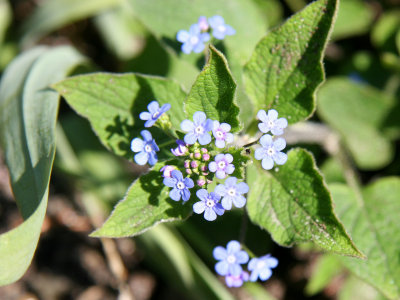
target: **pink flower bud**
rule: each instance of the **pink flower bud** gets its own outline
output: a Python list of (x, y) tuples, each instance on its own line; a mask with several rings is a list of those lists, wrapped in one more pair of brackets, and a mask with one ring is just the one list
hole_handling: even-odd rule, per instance
[(165, 178), (166, 177), (171, 177), (171, 172), (177, 168), (175, 166), (167, 165), (163, 167), (160, 170), (160, 172), (163, 172), (163, 175), (161, 175)]
[(171, 149), (171, 152), (176, 156), (184, 156), (188, 152), (188, 148), (187, 148), (185, 143), (181, 140), (177, 140), (178, 147), (174, 149)]
[(207, 153), (205, 153), (205, 155), (204, 153), (202, 157), (203, 161), (209, 161), (210, 159), (210, 155)]
[(208, 153), (208, 150), (205, 148), (201, 148), (201, 153), (202, 153), (205, 154), (203, 153)]
[(190, 160), (185, 160), (184, 165), (184, 167), (187, 168), (185, 169), (190, 168)]
[(192, 173), (192, 170), (190, 169), (186, 169), (186, 173), (189, 175), (193, 174)]
[(190, 165), (193, 169), (198, 168), (199, 165), (197, 161), (191, 161)]
[(205, 185), (206, 184), (206, 180), (204, 179), (198, 179), (197, 181), (197, 185), (201, 187)]
[(207, 21), (207, 18), (204, 16), (200, 16), (198, 20), (198, 25), (201, 31), (207, 31), (209, 29), (209, 25)]

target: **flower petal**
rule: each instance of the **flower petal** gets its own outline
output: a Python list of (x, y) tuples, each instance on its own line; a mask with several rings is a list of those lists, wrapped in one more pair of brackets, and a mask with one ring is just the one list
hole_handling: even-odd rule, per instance
[(282, 152), (278, 152), (274, 154), (273, 158), (276, 164), (281, 165), (285, 164), (287, 160), (287, 154), (286, 154)]
[(227, 162), (232, 163), (233, 159), (233, 156), (232, 155), (228, 153), (229, 154), (225, 154), (225, 157), (224, 157)]
[(273, 142), (272, 140), (272, 136), (268, 134), (266, 134), (262, 136), (259, 141), (262, 146), (265, 147), (269, 147)]
[(240, 195), (236, 197), (235, 197), (233, 201), (233, 202), (235, 206), (235, 207), (240, 208), (244, 207), (244, 206), (246, 203), (246, 198)]
[(139, 116), (140, 119), (143, 120), (147, 120), (151, 119), (152, 116), (151, 115), (149, 112), (141, 112)]
[(193, 131), (195, 126), (194, 125), (192, 121), (185, 119), (187, 120), (182, 121), (180, 125), (181, 129), (185, 132), (188, 132)]
[(185, 186), (188, 188), (192, 188), (194, 187), (194, 183), (192, 179), (187, 177), (187, 178), (184, 179)]
[(206, 119), (206, 115), (205, 113), (201, 111), (198, 111), (194, 113), (193, 117), (193, 121), (196, 126), (197, 126), (203, 123)]
[(234, 276), (238, 276), (240, 275), (242, 271), (242, 267), (238, 264), (230, 264), (229, 267), (229, 273)]
[(142, 138), (143, 136), (144, 141), (148, 142), (152, 141), (152, 137), (151, 133), (147, 130), (142, 130), (141, 132)]
[(271, 170), (273, 168), (274, 162), (272, 158), (270, 157), (265, 157), (262, 161), (262, 167), (266, 170)]
[(202, 189), (201, 189), (196, 192), (196, 196), (200, 199), (204, 201), (206, 201), (209, 195), (207, 191), (208, 190)]
[(261, 121), (263, 122), (267, 122), (267, 115), (265, 111), (266, 110), (259, 110), (257, 114), (257, 118)]
[(208, 167), (209, 171), (214, 172), (217, 170), (217, 166), (216, 162), (212, 161), (214, 162), (209, 163)]
[(149, 113), (153, 115), (154, 113), (158, 112), (160, 107), (159, 108), (159, 103), (156, 101), (152, 101), (152, 103), (151, 101), (147, 107), (149, 112)]
[(183, 201), (188, 201), (190, 199), (190, 195), (191, 195), (189, 190), (186, 188), (184, 190), (183, 188), (183, 192), (182, 190), (183, 194), (182, 197)]
[(227, 257), (227, 253), (226, 249), (221, 246), (218, 246), (214, 248), (213, 253), (213, 257), (217, 260), (223, 260)]
[(224, 197), (221, 202), (222, 207), (226, 210), (231, 210), (232, 206), (232, 197)]
[(278, 116), (278, 112), (274, 109), (270, 109), (269, 111), (268, 109), (268, 118), (271, 122), (272, 121), (276, 120)]
[(227, 247), (226, 247), (228, 255), (236, 253), (238, 251), (240, 251), (241, 246), (239, 242), (235, 240), (230, 240), (232, 241), (228, 242)]
[(241, 194), (248, 193), (249, 189), (248, 185), (246, 184), (248, 183), (242, 182), (241, 182), (237, 184), (236, 190)]
[(260, 280), (264, 281), (268, 280), (271, 276), (272, 275), (272, 271), (268, 268), (267, 267), (263, 268), (263, 269), (259, 271), (259, 276)]
[(220, 184), (216, 186), (214, 190), (215, 193), (221, 196), (224, 196), (226, 193), (226, 189), (224, 185), (222, 184)]
[(145, 144), (143, 140), (139, 138), (136, 138), (132, 140), (131, 145), (131, 150), (134, 152), (139, 152), (143, 150)]
[(178, 31), (178, 32), (176, 37), (179, 42), (184, 43), (189, 40), (190, 36), (189, 32), (185, 30), (182, 30)]
[(184, 136), (184, 140), (186, 144), (192, 145), (196, 142), (198, 137), (193, 133), (189, 133)]
[(205, 134), (199, 136), (198, 139), (200, 145), (206, 145), (210, 143), (211, 142), (211, 138), (210, 134), (207, 133), (203, 133)]
[(220, 261), (215, 265), (215, 269), (216, 273), (222, 276), (224, 276), (228, 274), (229, 268), (229, 264), (225, 261)]
[(182, 44), (181, 48), (182, 52), (186, 54), (190, 54), (193, 49), (193, 47), (191, 43), (187, 42), (184, 42), (186, 43)]
[(148, 161), (151, 166), (155, 165), (157, 163), (158, 159), (157, 154), (153, 151), (149, 153), (149, 157)]
[(286, 143), (285, 139), (281, 138), (276, 139), (273, 143), (274, 148), (276, 151), (280, 151), (284, 149), (286, 147)]
[(214, 221), (217, 217), (216, 213), (212, 208), (206, 207), (204, 214), (204, 219), (206, 219), (208, 221)]
[(236, 251), (235, 256), (237, 260), (237, 263), (242, 264), (244, 264), (248, 262), (249, 258), (249, 257), (248, 253), (242, 250), (237, 252)]
[(139, 165), (145, 165), (147, 162), (149, 157), (148, 153), (147, 153), (143, 151), (141, 152), (140, 152), (134, 156), (134, 158), (135, 162)]
[(174, 188), (170, 191), (169, 195), (172, 200), (179, 201), (181, 197), (181, 193), (179, 189), (175, 188)]
[(255, 151), (254, 155), (257, 160), (259, 160), (263, 159), (264, 155), (265, 157), (265, 152), (264, 148), (257, 148)]
[(177, 182), (178, 181), (174, 178), (169, 177), (165, 177), (163, 181), (163, 184), (169, 187), (175, 187), (175, 186)]

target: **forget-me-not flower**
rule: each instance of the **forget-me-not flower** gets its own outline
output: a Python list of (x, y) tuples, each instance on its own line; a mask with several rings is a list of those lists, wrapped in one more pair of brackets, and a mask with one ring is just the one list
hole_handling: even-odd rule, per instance
[(160, 116), (171, 108), (171, 106), (169, 103), (165, 104), (160, 108), (159, 103), (156, 101), (151, 101), (147, 107), (148, 108), (148, 112), (144, 112), (140, 113), (139, 118), (146, 121), (144, 125), (146, 127), (150, 127), (154, 125), (157, 120)]
[(220, 198), (220, 196), (213, 192), (209, 193), (205, 189), (201, 189), (196, 192), (197, 197), (202, 201), (200, 201), (196, 202), (193, 206), (193, 211), (197, 214), (202, 214), (204, 211), (204, 218), (209, 221), (214, 221), (217, 217), (217, 215), (223, 215), (224, 211), (223, 207), (222, 206), (219, 202)]
[(215, 156), (215, 160), (214, 161), (209, 163), (208, 167), (209, 171), (214, 172), (216, 173), (216, 177), (220, 179), (224, 179), (225, 178), (227, 174), (232, 174), (236, 167), (232, 164), (233, 160), (233, 156), (232, 155), (228, 153), (229, 154), (219, 154)]
[(194, 183), (193, 180), (188, 177), (184, 178), (183, 177), (182, 173), (178, 170), (172, 170), (171, 173), (171, 177), (165, 177), (163, 181), (164, 185), (174, 188), (170, 191), (169, 195), (171, 199), (175, 201), (179, 201), (182, 198), (183, 201), (188, 201), (190, 197), (190, 193), (189, 189), (194, 187)]
[(213, 29), (212, 33), (214, 37), (220, 40), (225, 39), (223, 38), (227, 35), (233, 35), (237, 32), (229, 25), (225, 24), (224, 18), (218, 15), (211, 17), (208, 19), (210, 27)]
[(287, 127), (288, 123), (286, 119), (287, 118), (279, 118), (278, 120), (278, 113), (275, 109), (270, 109), (267, 114), (264, 110), (260, 110), (257, 114), (258, 119), (262, 122), (258, 124), (258, 126), (261, 132), (266, 133), (267, 134), (270, 130), (273, 135), (279, 135), (283, 134), (285, 128)]
[(235, 240), (231, 240), (233, 241), (228, 242), (226, 249), (221, 246), (214, 247), (213, 254), (214, 258), (220, 261), (215, 265), (215, 269), (218, 274), (222, 276), (230, 275), (233, 276), (240, 276), (243, 270), (241, 264), (247, 263), (249, 259), (247, 252), (241, 250), (241, 246), (239, 242)]
[(188, 120), (182, 121), (181, 126), (182, 130), (187, 133), (184, 137), (185, 143), (191, 145), (198, 141), (202, 145), (208, 145), (211, 141), (211, 136), (209, 133), (213, 128), (213, 122), (211, 119), (207, 119), (206, 114), (203, 112), (199, 111), (194, 113), (193, 118), (193, 122)]
[(229, 143), (233, 142), (233, 134), (228, 132), (231, 130), (231, 126), (229, 124), (225, 123), (221, 123), (221, 125), (219, 121), (214, 121), (213, 127), (212, 131), (215, 138), (215, 144), (217, 148), (223, 148), (225, 147), (225, 143)]
[(264, 134), (260, 139), (260, 143), (262, 147), (255, 150), (255, 158), (258, 160), (262, 160), (262, 167), (267, 170), (273, 169), (274, 162), (279, 165), (283, 165), (287, 160), (287, 155), (281, 151), (286, 147), (286, 143), (283, 138), (279, 138), (273, 141), (272, 136), (268, 134)]
[(247, 282), (249, 279), (249, 273), (245, 271), (242, 271), (240, 275), (236, 276), (232, 275), (228, 275), (225, 277), (225, 281), (228, 287), (239, 287), (243, 285), (243, 282)]
[(184, 30), (180, 30), (177, 34), (177, 40), (182, 43), (181, 50), (186, 54), (188, 54), (193, 51), (193, 52), (198, 53), (202, 52), (205, 47), (204, 43), (208, 41), (209, 41), (210, 38), (209, 33), (205, 32), (201, 32), (201, 28), (198, 24), (194, 24), (190, 27), (189, 31)]
[(139, 138), (134, 138), (131, 143), (131, 150), (134, 152), (139, 152), (134, 157), (135, 162), (140, 165), (145, 165), (148, 161), (150, 165), (154, 165), (158, 160), (156, 152), (160, 150), (156, 143), (151, 134), (148, 130), (142, 130), (141, 133), (143, 140)]
[(259, 258), (252, 258), (249, 263), (248, 265), (248, 269), (250, 272), (251, 270), (250, 281), (255, 282), (258, 278), (263, 281), (267, 280), (271, 277), (272, 273), (271, 269), (276, 267), (278, 264), (278, 260), (270, 255), (268, 254)]
[(239, 208), (243, 207), (246, 203), (246, 198), (242, 194), (248, 193), (249, 189), (248, 185), (244, 182), (236, 183), (238, 178), (234, 177), (229, 177), (224, 184), (220, 184), (216, 187), (214, 192), (218, 194), (222, 197), (221, 204), (225, 210), (230, 210), (232, 207), (232, 203)]

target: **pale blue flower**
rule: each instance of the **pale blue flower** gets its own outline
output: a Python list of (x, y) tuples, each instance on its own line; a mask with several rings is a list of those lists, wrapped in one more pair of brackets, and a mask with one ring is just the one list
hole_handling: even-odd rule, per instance
[(206, 114), (203, 112), (199, 111), (194, 113), (193, 118), (193, 122), (188, 120), (182, 121), (181, 126), (182, 130), (187, 133), (184, 137), (185, 143), (191, 145), (197, 142), (202, 145), (208, 145), (211, 141), (211, 136), (209, 133), (213, 127), (213, 122), (211, 119), (207, 119)]
[(159, 103), (156, 101), (151, 101), (147, 107), (148, 108), (148, 112), (144, 112), (140, 113), (139, 118), (142, 120), (146, 120), (144, 127), (150, 127), (154, 125), (157, 120), (160, 116), (171, 108), (171, 106), (169, 103), (165, 104), (160, 108)]
[(227, 174), (232, 174), (236, 167), (232, 164), (233, 160), (233, 156), (232, 155), (228, 153), (229, 154), (220, 154), (216, 155), (215, 160), (208, 165), (209, 171), (214, 172), (216, 173), (216, 177), (220, 179), (224, 179), (225, 178)]
[(214, 247), (213, 254), (214, 258), (220, 261), (215, 265), (215, 269), (218, 274), (222, 276), (230, 275), (233, 276), (240, 276), (243, 270), (241, 264), (247, 263), (249, 259), (247, 252), (241, 250), (241, 246), (239, 242), (235, 240), (231, 240), (233, 241), (228, 242), (226, 249), (221, 246)]
[(159, 148), (152, 137), (151, 133), (144, 129), (141, 133), (143, 140), (139, 138), (133, 139), (131, 143), (131, 150), (134, 152), (139, 152), (134, 157), (135, 162), (140, 165), (145, 165), (148, 161), (150, 165), (154, 165), (158, 160), (156, 152), (159, 151)]
[(258, 119), (263, 122), (258, 124), (258, 126), (261, 132), (266, 133), (270, 132), (274, 135), (282, 135), (284, 131), (284, 128), (286, 128), (288, 124), (286, 118), (279, 118), (278, 120), (278, 113), (275, 109), (270, 109), (267, 114), (264, 110), (260, 110), (257, 114)]
[(217, 215), (223, 215), (224, 211), (224, 210), (220, 203), (219, 204), (220, 196), (214, 193), (215, 192), (208, 193), (206, 189), (201, 189), (196, 192), (197, 197), (202, 201), (196, 202), (193, 206), (193, 211), (197, 214), (202, 214), (204, 211), (204, 218), (209, 221), (214, 221), (217, 217)]
[(178, 170), (172, 170), (171, 173), (171, 177), (165, 177), (163, 181), (164, 185), (174, 188), (170, 191), (169, 195), (171, 199), (175, 201), (179, 201), (182, 198), (183, 201), (188, 201), (190, 198), (190, 193), (189, 189), (194, 187), (194, 183), (193, 180), (188, 177), (184, 178), (183, 177), (182, 173)]
[(260, 143), (262, 147), (255, 150), (255, 158), (258, 160), (262, 160), (262, 167), (267, 170), (273, 169), (274, 162), (279, 165), (285, 164), (287, 160), (287, 155), (281, 151), (286, 147), (286, 143), (283, 138), (279, 138), (274, 141), (272, 140), (272, 136), (268, 134), (264, 134), (260, 139)]
[(205, 47), (204, 43), (208, 41), (209, 41), (210, 37), (208, 33), (204, 32), (201, 32), (201, 29), (198, 24), (194, 24), (190, 27), (189, 31), (184, 30), (180, 30), (177, 34), (177, 40), (182, 43), (181, 49), (185, 54), (189, 54), (191, 52), (199, 53), (203, 51)]
[(233, 35), (237, 32), (229, 25), (225, 24), (224, 18), (220, 16), (217, 15), (210, 18), (209, 19), (209, 24), (213, 31), (212, 33), (214, 37), (220, 40), (225, 39), (223, 38), (227, 35)]
[(224, 184), (220, 184), (215, 188), (215, 192), (222, 197), (221, 204), (225, 210), (230, 210), (232, 207), (232, 203), (239, 208), (243, 207), (246, 203), (246, 199), (242, 194), (248, 193), (249, 189), (248, 185), (244, 182), (236, 183), (238, 178), (234, 177), (229, 177)]
[(215, 138), (215, 144), (217, 148), (223, 148), (225, 147), (225, 143), (229, 143), (233, 142), (233, 134), (228, 132), (231, 130), (231, 126), (229, 124), (225, 123), (221, 123), (221, 125), (219, 121), (214, 121), (213, 128), (212, 133), (213, 131), (213, 135)]
[(259, 258), (252, 258), (249, 263), (248, 266), (248, 270), (251, 271), (250, 280), (250, 281), (255, 282), (258, 278), (263, 281), (267, 280), (271, 277), (272, 273), (271, 269), (276, 267), (278, 264), (278, 260), (270, 255), (268, 254)]

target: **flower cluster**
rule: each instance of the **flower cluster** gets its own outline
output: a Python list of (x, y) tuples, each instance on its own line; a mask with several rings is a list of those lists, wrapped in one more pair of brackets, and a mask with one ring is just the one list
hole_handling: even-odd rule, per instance
[[(252, 258), (249, 262), (249, 256), (247, 252), (241, 249), (240, 242), (233, 240), (227, 243), (227, 247), (218, 246), (214, 248), (213, 253), (214, 258), (219, 261), (215, 266), (215, 270), (220, 276), (225, 276), (225, 280), (228, 287), (240, 287), (244, 282), (249, 281), (255, 282), (258, 278), (262, 281), (268, 280), (272, 274), (272, 269), (278, 265), (278, 260), (270, 255), (268, 254), (258, 258)], [(242, 265), (248, 263), (247, 268), (251, 273), (244, 271)]]
[(227, 35), (233, 35), (237, 32), (229, 25), (225, 24), (223, 17), (217, 15), (207, 19), (205, 16), (201, 16), (195, 24), (191, 25), (189, 31), (181, 30), (178, 32), (176, 37), (178, 41), (182, 43), (181, 49), (186, 55), (192, 52), (199, 53), (203, 51), (205, 47), (204, 44), (210, 40), (210, 30), (213, 36), (213, 37), (219, 40), (223, 40)]
[(258, 124), (258, 126), (261, 132), (266, 133), (260, 139), (259, 141), (262, 147), (255, 150), (255, 159), (260, 160), (263, 168), (267, 170), (271, 170), (276, 162), (277, 165), (283, 165), (287, 160), (287, 155), (281, 151), (286, 147), (286, 141), (282, 138), (278, 138), (274, 140), (273, 138), (274, 137), (267, 133), (270, 132), (274, 135), (282, 135), (284, 132), (284, 128), (286, 128), (288, 124), (287, 120), (284, 118), (278, 118), (278, 113), (275, 109), (270, 109), (267, 114), (264, 110), (260, 110), (257, 114), (258, 119), (262, 122)]
[[(165, 165), (160, 170), (164, 185), (169, 188), (169, 197), (174, 201), (188, 202), (192, 199), (193, 212), (203, 216), (206, 221), (213, 221), (233, 207), (242, 208), (246, 205), (246, 195), (249, 191), (249, 186), (234, 176), (236, 170), (240, 167), (236, 157), (228, 146), (235, 141), (229, 124), (210, 119), (203, 111), (198, 111), (193, 114), (193, 120), (185, 119), (180, 124), (181, 133), (177, 133), (182, 139), (176, 140), (176, 145), (170, 152), (180, 161), (173, 165)], [(219, 246), (214, 249), (213, 255), (219, 262), (215, 265), (215, 269), (218, 274), (225, 277), (226, 284), (230, 287), (239, 287), (246, 281), (267, 280), (272, 274), (271, 269), (275, 268), (278, 263), (277, 259), (268, 255), (250, 259), (248, 253), (242, 249), (238, 241), (233, 240), (228, 243), (226, 248)], [(255, 159), (260, 160), (263, 168), (269, 170), (273, 168), (274, 164), (282, 165), (287, 161), (287, 155), (281, 151), (286, 145), (284, 138), (274, 138), (274, 136), (282, 135), (288, 124), (285, 118), (278, 118), (278, 112), (272, 109), (267, 112), (260, 110), (257, 115), (260, 122), (258, 126), (263, 135), (259, 141), (261, 147), (256, 149), (254, 155)], [(131, 150), (136, 153), (134, 157), (135, 162), (140, 165), (147, 164), (154, 165), (158, 160), (156, 152), (160, 150), (149, 130), (141, 130), (141, 138), (134, 138), (131, 143)], [(148, 111), (140, 113), (139, 118), (145, 122), (144, 127), (148, 128), (154, 125), (158, 126), (170, 135), (176, 136), (175, 132), (171, 130), (171, 123), (166, 112), (171, 108), (170, 104), (159, 105), (158, 101), (151, 101), (147, 107)], [(211, 25), (215, 34), (219, 34), (213, 26), (218, 23), (223, 24), (218, 17), (208, 19), (202, 18), (197, 25), (202, 31), (207, 30)], [(216, 182), (214, 190), (209, 191), (212, 182)], [(247, 264), (247, 270), (243, 270), (243, 264)]]

